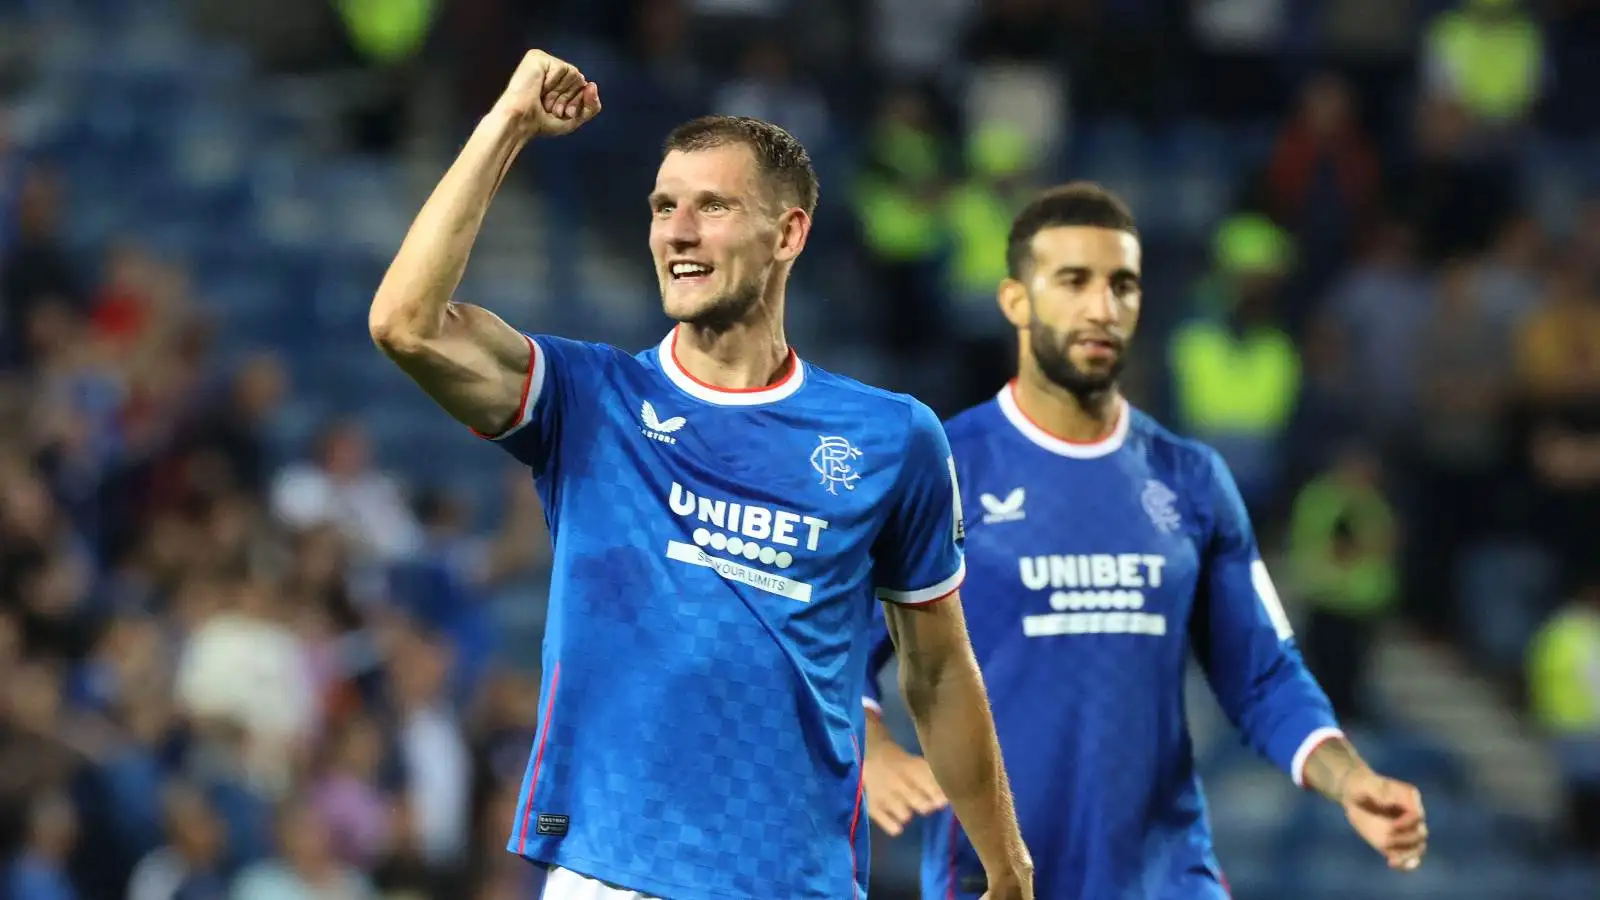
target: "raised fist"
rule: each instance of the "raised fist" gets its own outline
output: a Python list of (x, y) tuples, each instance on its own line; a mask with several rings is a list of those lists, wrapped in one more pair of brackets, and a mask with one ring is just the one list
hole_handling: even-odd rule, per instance
[(575, 66), (540, 50), (529, 50), (522, 59), (495, 108), (510, 119), (526, 137), (555, 136), (570, 133), (594, 117), (601, 109), (597, 85), (590, 83)]

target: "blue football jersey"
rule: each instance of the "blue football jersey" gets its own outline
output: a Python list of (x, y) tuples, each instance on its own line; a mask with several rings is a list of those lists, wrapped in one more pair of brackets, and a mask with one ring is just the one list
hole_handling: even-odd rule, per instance
[(657, 347), (634, 356), (608, 346), (536, 335), (522, 413), (498, 442), (534, 472), (555, 548), (544, 648), (541, 718), (509, 843), (512, 853), (667, 900), (861, 897), (867, 888), (868, 843), (861, 798), (862, 697), (877, 601), (928, 603), (956, 591), (964, 573), (954, 466), (942, 427), (930, 409), (909, 397), (876, 389), (792, 359), (786, 377), (768, 388), (727, 392), (696, 381), (673, 358), (674, 331)]
[[(1112, 435), (1098, 443), (1072, 443), (1053, 436), (1023, 415), (1009, 386), (996, 398), (947, 422), (968, 520), (963, 607), (988, 691), (1025, 841), (1035, 861), (1037, 894), (1042, 900), (1220, 900), (1228, 895), (1212, 844), (1186, 722), (1184, 683), (1189, 653), (1197, 655), (1224, 710), (1254, 748), (1299, 780), (1304, 758), (1319, 741), (1338, 733), (1330, 705), (1302, 664), (1231, 475), (1214, 450), (1177, 437), (1125, 404)], [(925, 900), (975, 897), (983, 869), (948, 809), (925, 822), (922, 887)], [(876, 705), (876, 671), (890, 652), (885, 632), (873, 652), (874, 677), (865, 703)]]

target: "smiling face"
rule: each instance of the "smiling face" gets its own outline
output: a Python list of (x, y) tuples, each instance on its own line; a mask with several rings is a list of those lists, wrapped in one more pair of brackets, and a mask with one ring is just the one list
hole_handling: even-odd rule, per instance
[(804, 247), (816, 194), (815, 177), (802, 147), (779, 128), (755, 120), (716, 117), (689, 122), (670, 137), (649, 202), (652, 216), (650, 245), (666, 314), (683, 323), (724, 329), (746, 318), (774, 286), (781, 285), (789, 267)]
[(770, 213), (752, 151), (744, 145), (729, 144), (704, 150), (668, 153), (661, 165), (650, 201), (652, 215), (650, 241), (666, 314), (677, 321), (693, 324), (729, 323), (742, 319), (758, 302), (779, 261), (779, 221)]

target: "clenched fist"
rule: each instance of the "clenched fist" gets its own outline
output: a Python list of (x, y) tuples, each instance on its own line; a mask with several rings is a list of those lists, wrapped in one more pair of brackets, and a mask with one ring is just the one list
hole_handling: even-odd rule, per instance
[(597, 85), (588, 81), (574, 65), (540, 50), (529, 50), (515, 70), (505, 91), (495, 105), (496, 111), (508, 118), (525, 138), (562, 135), (572, 132), (599, 113), (601, 106)]

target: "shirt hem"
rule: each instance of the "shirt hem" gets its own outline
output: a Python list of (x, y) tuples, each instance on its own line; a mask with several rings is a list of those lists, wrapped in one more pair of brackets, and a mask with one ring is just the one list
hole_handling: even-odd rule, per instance
[(548, 858), (520, 851), (513, 846), (508, 846), (508, 851), (534, 864), (565, 869), (580, 875), (615, 886), (621, 889), (649, 895), (662, 900), (754, 900), (773, 900), (770, 896), (730, 893), (708, 888), (665, 881), (655, 877), (614, 868), (592, 860), (560, 854), (558, 858)]

